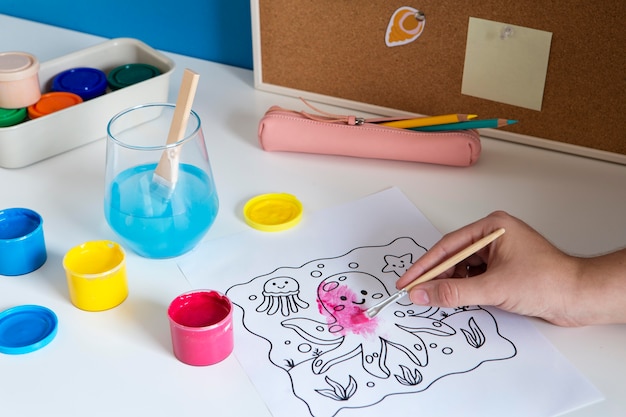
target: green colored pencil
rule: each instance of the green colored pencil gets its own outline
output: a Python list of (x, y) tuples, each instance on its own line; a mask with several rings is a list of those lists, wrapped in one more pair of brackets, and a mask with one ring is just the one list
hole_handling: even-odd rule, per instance
[(497, 128), (513, 124), (517, 122), (517, 120), (501, 119), (485, 119), (481, 120), (473, 120), (437, 125), (408, 128), (408, 129), (417, 131), (432, 132), (455, 130), (490, 128)]

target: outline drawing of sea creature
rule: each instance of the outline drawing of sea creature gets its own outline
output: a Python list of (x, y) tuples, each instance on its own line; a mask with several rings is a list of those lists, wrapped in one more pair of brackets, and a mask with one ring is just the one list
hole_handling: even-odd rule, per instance
[(226, 293), (243, 312), (242, 325), (250, 333), (269, 342), (268, 365), (277, 367), (288, 373), (292, 393), (303, 402), (313, 417), (329, 417), (340, 415), (342, 409), (373, 407), (390, 395), (407, 394), (415, 395), (425, 390), (438, 380), (457, 374), (469, 373), (485, 362), (507, 360), (517, 354), (515, 344), (501, 334), (494, 316), (488, 311), (478, 306), (450, 309), (417, 306), (406, 302), (394, 304), (371, 320), (358, 319), (363, 311), (395, 291), (395, 281), (426, 249), (408, 237), (400, 237), (385, 245), (358, 247), (338, 257), (314, 259), (298, 267), (285, 266), (229, 288)]
[(270, 316), (280, 311), (283, 316), (287, 316), (292, 313), (296, 313), (301, 309), (309, 308), (309, 303), (299, 298), (299, 284), (295, 279), (286, 276), (271, 278), (264, 284), (263, 293), (263, 303), (257, 307), (256, 311), (261, 312), (265, 312)]

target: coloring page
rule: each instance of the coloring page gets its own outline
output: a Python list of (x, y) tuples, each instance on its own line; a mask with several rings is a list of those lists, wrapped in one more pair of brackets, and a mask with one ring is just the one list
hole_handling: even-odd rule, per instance
[(400, 238), (386, 246), (357, 248), (340, 257), (313, 260), (298, 268), (283, 267), (249, 282), (231, 287), (226, 294), (244, 311), (243, 324), (246, 330), (270, 342), (269, 358), (272, 364), (289, 373), (295, 395), (306, 403), (312, 416), (332, 417), (342, 408), (363, 408), (379, 402), (388, 395), (423, 391), (439, 379), (457, 373), (469, 372), (484, 362), (512, 358), (516, 352), (514, 344), (499, 333), (496, 320), (489, 312), (478, 307), (467, 307), (451, 310), (413, 306), (409, 301), (399, 302), (387, 308), (371, 320), (364, 317), (364, 308), (375, 304), (395, 291), (394, 282), (424, 249), (409, 238)]
[[(467, 306), (451, 309), (415, 306), (405, 296), (370, 320), (363, 311), (395, 293), (395, 281), (442, 236), (397, 189), (391, 189), (352, 204), (312, 216), (300, 226), (285, 234), (250, 233), (207, 243), (178, 264), (194, 287), (219, 289), (236, 305), (235, 353), (275, 416), (307, 416), (319, 417), (380, 415), (389, 410), (400, 412), (419, 411), (420, 415), (554, 415), (601, 399), (600, 394), (586, 381), (522, 318), (490, 308)], [(555, 370), (548, 376), (543, 375), (548, 363)]]

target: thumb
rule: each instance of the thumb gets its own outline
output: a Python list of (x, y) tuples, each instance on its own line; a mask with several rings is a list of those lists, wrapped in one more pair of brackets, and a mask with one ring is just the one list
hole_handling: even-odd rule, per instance
[(418, 285), (412, 289), (409, 294), (410, 300), (417, 305), (422, 305), (444, 307), (456, 307), (481, 304), (486, 305), (493, 305), (492, 295), (487, 292), (482, 284), (484, 273), (483, 275), (470, 278), (457, 278), (437, 279)]

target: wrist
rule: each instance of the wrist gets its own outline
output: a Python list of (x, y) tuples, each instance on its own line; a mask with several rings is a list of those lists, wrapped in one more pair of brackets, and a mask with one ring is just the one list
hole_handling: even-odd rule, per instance
[(626, 251), (622, 251), (593, 258), (575, 258), (578, 265), (576, 275), (576, 298), (570, 308), (577, 310), (576, 319), (577, 325), (590, 325), (620, 323), (626, 323), (626, 265)]

